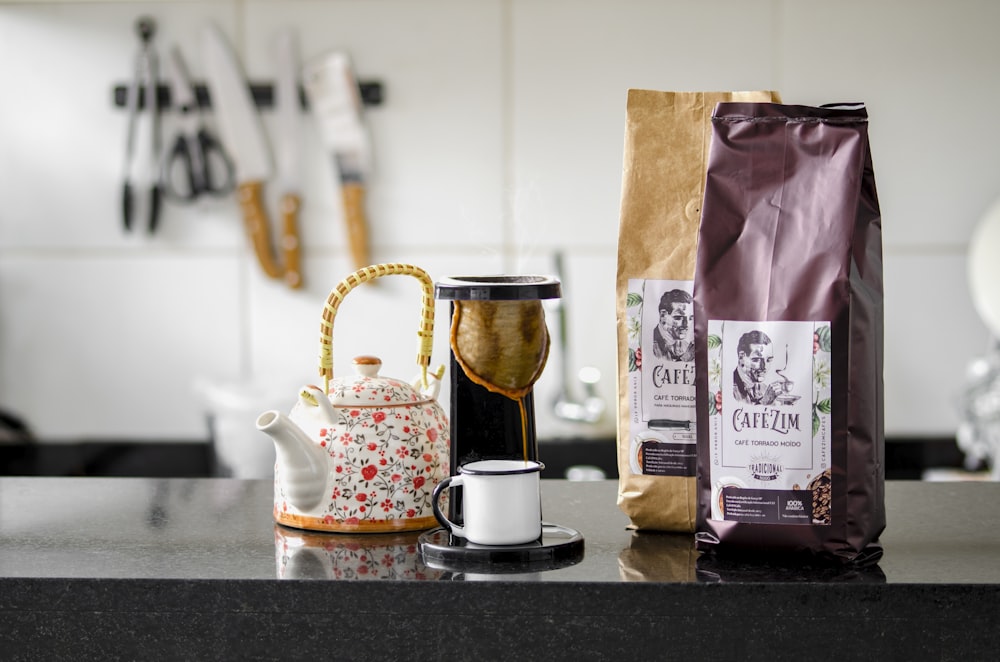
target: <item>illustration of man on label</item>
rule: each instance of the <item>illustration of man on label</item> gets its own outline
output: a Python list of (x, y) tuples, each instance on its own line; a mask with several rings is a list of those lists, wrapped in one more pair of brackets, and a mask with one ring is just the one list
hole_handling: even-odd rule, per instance
[(661, 296), (659, 304), (659, 322), (653, 333), (653, 350), (656, 357), (678, 362), (690, 362), (694, 360), (693, 322), (693, 300), (689, 293), (680, 289), (674, 289), (666, 292)]
[(737, 367), (734, 371), (734, 398), (738, 401), (767, 405), (772, 404), (785, 390), (785, 380), (777, 380), (770, 383), (766, 382), (774, 357), (774, 353), (771, 339), (762, 331), (754, 330), (741, 335), (737, 345)]

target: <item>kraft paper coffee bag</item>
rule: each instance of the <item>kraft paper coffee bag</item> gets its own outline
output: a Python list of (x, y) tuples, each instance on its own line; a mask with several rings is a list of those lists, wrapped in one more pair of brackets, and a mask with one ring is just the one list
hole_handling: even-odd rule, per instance
[(697, 541), (699, 550), (750, 555), (808, 554), (837, 562), (862, 565), (876, 561), (883, 554), (878, 539), (884, 525), (883, 316), (881, 221), (868, 138), (868, 117), (864, 106), (818, 108), (761, 103), (720, 103), (715, 112), (700, 231), (694, 291), (699, 452), (699, 511)]
[(692, 297), (697, 238), (711, 129), (710, 116), (716, 104), (725, 101), (778, 101), (777, 92), (672, 92), (628, 90), (617, 270), (618, 392), (618, 433), (619, 505), (635, 528), (685, 532), (694, 531), (696, 517), (695, 452), (696, 445)]

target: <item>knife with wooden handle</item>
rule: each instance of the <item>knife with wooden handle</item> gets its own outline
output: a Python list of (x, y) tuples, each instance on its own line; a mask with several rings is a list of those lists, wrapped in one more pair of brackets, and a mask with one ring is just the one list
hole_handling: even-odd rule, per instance
[(356, 269), (360, 269), (371, 264), (368, 249), (367, 224), (364, 207), (364, 197), (365, 191), (363, 183), (356, 181), (342, 181), (342, 195), (348, 239), (351, 252)]
[(301, 206), (300, 188), (301, 184), (300, 166), (302, 146), (302, 112), (299, 87), (300, 65), (296, 35), (290, 27), (278, 31), (274, 46), (274, 51), (277, 73), (275, 102), (276, 156), (280, 197), (280, 249), (285, 269), (284, 278), (289, 287), (296, 289), (302, 286), (298, 217)]
[(277, 262), (274, 257), (274, 252), (271, 245), (270, 226), (263, 200), (263, 182), (258, 180), (242, 182), (238, 185), (238, 194), (240, 206), (243, 214), (246, 231), (257, 256), (262, 269), (267, 276), (277, 279), (283, 277), (284, 269)]
[(203, 34), (203, 50), (208, 88), (219, 122), (219, 130), (225, 144), (234, 161), (239, 202), (247, 232), (262, 270), (269, 278), (284, 279), (292, 289), (302, 287), (302, 280), (299, 265), (299, 242), (296, 219), (299, 203), (287, 207), (292, 211), (282, 211), (281, 257), (280, 262), (272, 245), (270, 223), (264, 202), (263, 187), (273, 171), (270, 149), (245, 76), (235, 54), (223, 35), (214, 26), (208, 25)]
[(360, 269), (370, 265), (367, 219), (365, 211), (365, 182), (370, 169), (370, 146), (367, 132), (361, 117), (362, 106), (358, 86), (348, 56), (340, 52), (332, 52), (308, 63), (304, 70), (304, 85), (324, 143), (332, 153), (339, 176), (348, 243), (355, 267)]
[(281, 249), (285, 267), (284, 278), (287, 284), (293, 289), (299, 289), (302, 285), (302, 280), (300, 260), (299, 234), (297, 224), (298, 215), (301, 204), (299, 196), (294, 193), (285, 193), (280, 200), (281, 222)]

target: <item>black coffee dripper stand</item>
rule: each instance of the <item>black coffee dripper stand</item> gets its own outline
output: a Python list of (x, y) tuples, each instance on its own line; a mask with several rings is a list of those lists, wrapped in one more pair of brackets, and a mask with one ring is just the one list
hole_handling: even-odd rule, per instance
[[(529, 392), (518, 400), (486, 388), (469, 377), (457, 358), (453, 332), (450, 362), (450, 389), (451, 475), (456, 475), (460, 466), (478, 460), (501, 459), (539, 461), (535, 425), (533, 392)], [(421, 534), (419, 544), (425, 563), (430, 567), (462, 573), (512, 573), (548, 570), (575, 564), (583, 558), (584, 540), (579, 532), (563, 526), (544, 522), (539, 540), (517, 545), (493, 546), (476, 545), (441, 528)], [(466, 307), (474, 307), (479, 302), (527, 302), (561, 298), (561, 285), (558, 279), (539, 276), (448, 277), (435, 284), (435, 299), (452, 301), (451, 314), (454, 322), (457, 302)], [(461, 489), (450, 492), (449, 518), (456, 523), (462, 523)], [(520, 338), (501, 338), (498, 342), (518, 342)], [(539, 324), (544, 325), (544, 318), (539, 307)]]

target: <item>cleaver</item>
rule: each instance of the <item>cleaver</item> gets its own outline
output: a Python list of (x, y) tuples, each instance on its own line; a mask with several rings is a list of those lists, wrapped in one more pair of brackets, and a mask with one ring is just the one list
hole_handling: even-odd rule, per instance
[(307, 63), (303, 70), (303, 84), (324, 145), (333, 155), (335, 168), (339, 175), (348, 240), (355, 268), (361, 269), (370, 265), (367, 225), (364, 202), (366, 180), (370, 173), (371, 151), (368, 133), (362, 121), (360, 92), (349, 57), (343, 52), (331, 52)]
[(247, 232), (261, 266), (266, 275), (275, 279), (283, 279), (292, 288), (301, 288), (302, 280), (298, 269), (299, 241), (294, 217), (284, 223), (281, 244), (285, 253), (284, 265), (278, 262), (272, 249), (270, 223), (263, 199), (263, 186), (272, 173), (272, 159), (265, 133), (245, 76), (233, 50), (220, 31), (213, 25), (207, 25), (203, 32), (203, 54), (207, 85), (212, 103), (215, 108), (219, 131), (228, 151), (233, 156), (237, 185), (237, 194)]

